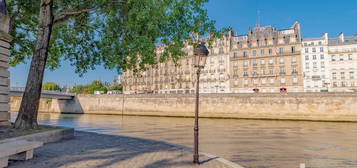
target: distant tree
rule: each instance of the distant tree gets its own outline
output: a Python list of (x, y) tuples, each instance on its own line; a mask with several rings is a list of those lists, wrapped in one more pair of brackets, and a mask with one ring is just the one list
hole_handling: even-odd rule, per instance
[[(10, 32), (14, 39), (11, 45), (11, 55), (10, 59), (12, 66), (31, 58), (31, 65), (27, 80), (26, 87), (14, 127), (24, 129), (38, 128), (37, 115), (45, 66), (51, 69), (59, 67), (62, 59), (70, 61), (78, 73), (83, 74), (89, 69), (94, 69), (96, 65), (104, 65), (105, 68), (116, 69), (120, 72), (130, 69), (136, 71), (145, 69), (149, 65), (154, 65), (169, 59), (176, 61), (185, 54), (182, 50), (185, 43), (193, 33), (203, 36), (209, 34), (212, 38), (221, 33), (214, 28), (214, 21), (209, 19), (204, 4), (209, 0), (78, 0), (8, 0), (8, 11), (10, 18)], [(158, 59), (155, 52), (157, 43), (165, 46), (163, 54)]]
[(85, 88), (85, 86), (81, 85), (77, 85), (75, 86), (68, 91), (71, 93), (75, 93), (82, 94)]
[(42, 89), (43, 90), (57, 91), (61, 90), (60, 89), (59, 85), (54, 82), (47, 82), (43, 84)]
[(121, 84), (114, 84), (107, 89), (109, 90), (117, 90), (122, 91), (123, 88)]
[(96, 80), (94, 81), (89, 85), (88, 86), (88, 90), (89, 94), (94, 94), (94, 91), (104, 91), (105, 94), (108, 90), (104, 85), (103, 83), (97, 80)]

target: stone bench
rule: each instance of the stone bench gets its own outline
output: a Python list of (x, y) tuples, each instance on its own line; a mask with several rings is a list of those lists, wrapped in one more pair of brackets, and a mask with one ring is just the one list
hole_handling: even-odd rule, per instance
[(18, 140), (20, 141), (16, 141), (10, 142), (0, 143), (0, 168), (7, 167), (8, 165), (8, 160), (28, 160), (33, 158), (33, 150), (43, 145), (43, 143), (41, 142), (33, 142), (22, 140)]

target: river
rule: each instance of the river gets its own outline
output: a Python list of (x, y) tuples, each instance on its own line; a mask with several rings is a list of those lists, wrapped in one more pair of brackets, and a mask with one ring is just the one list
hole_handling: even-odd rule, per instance
[[(248, 168), (298, 168), (301, 163), (305, 164), (307, 168), (353, 168), (357, 167), (357, 123), (327, 122), (289, 121), (261, 120), (216, 119), (200, 119), (200, 151), (207, 152), (232, 161)], [(46, 124), (60, 126), (72, 127), (78, 130), (94, 132), (98, 133), (130, 136), (158, 140), (192, 147), (193, 139), (193, 118), (155, 117), (126, 116), (110, 115), (92, 115), (84, 114), (80, 115), (68, 114), (58, 114), (40, 113), (39, 118), (41, 124)], [(16, 113), (12, 113), (12, 120), (16, 118)]]

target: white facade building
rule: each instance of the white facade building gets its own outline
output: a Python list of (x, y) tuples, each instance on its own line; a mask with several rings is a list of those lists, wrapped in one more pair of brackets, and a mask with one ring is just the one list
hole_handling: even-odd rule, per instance
[(304, 77), (304, 92), (317, 92), (328, 91), (328, 88), (331, 83), (330, 78), (330, 57), (328, 53), (328, 35), (326, 32), (322, 37), (318, 38), (313, 38), (303, 39), (302, 44), (302, 48), (301, 52), (302, 58), (302, 62)]
[(209, 56), (207, 59), (206, 64), (204, 68), (201, 72), (200, 93), (230, 93), (229, 78), (229, 60), (230, 42), (227, 36), (223, 39), (218, 40), (213, 44), (213, 48), (210, 51)]
[(332, 84), (331, 90), (335, 92), (350, 92), (357, 91), (357, 35), (348, 37), (345, 37), (343, 33), (341, 33), (338, 38), (329, 39), (329, 54), (331, 57), (331, 80)]

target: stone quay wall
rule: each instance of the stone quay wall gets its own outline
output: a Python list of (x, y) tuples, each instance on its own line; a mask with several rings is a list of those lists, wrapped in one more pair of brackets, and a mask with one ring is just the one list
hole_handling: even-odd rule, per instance
[[(325, 121), (357, 121), (357, 93), (289, 93), (285, 95), (277, 94), (260, 93), (258, 94), (201, 94), (200, 99), (200, 117), (225, 118), (262, 119), (310, 120)], [(194, 117), (195, 95), (164, 94), (166, 95), (77, 95), (74, 100), (41, 99), (39, 112), (61, 113), (88, 114), (138, 115), (149, 116), (165, 116), (188, 117)], [(10, 102), (11, 106), (11, 111), (18, 111), (21, 100), (21, 97), (12, 97)]]
[(9, 17), (4, 15), (0, 13), (0, 125), (8, 125), (9, 123), (10, 118), (9, 111), (9, 78), (10, 74), (8, 70), (9, 66), (10, 44), (12, 37), (8, 34), (9, 28)]

